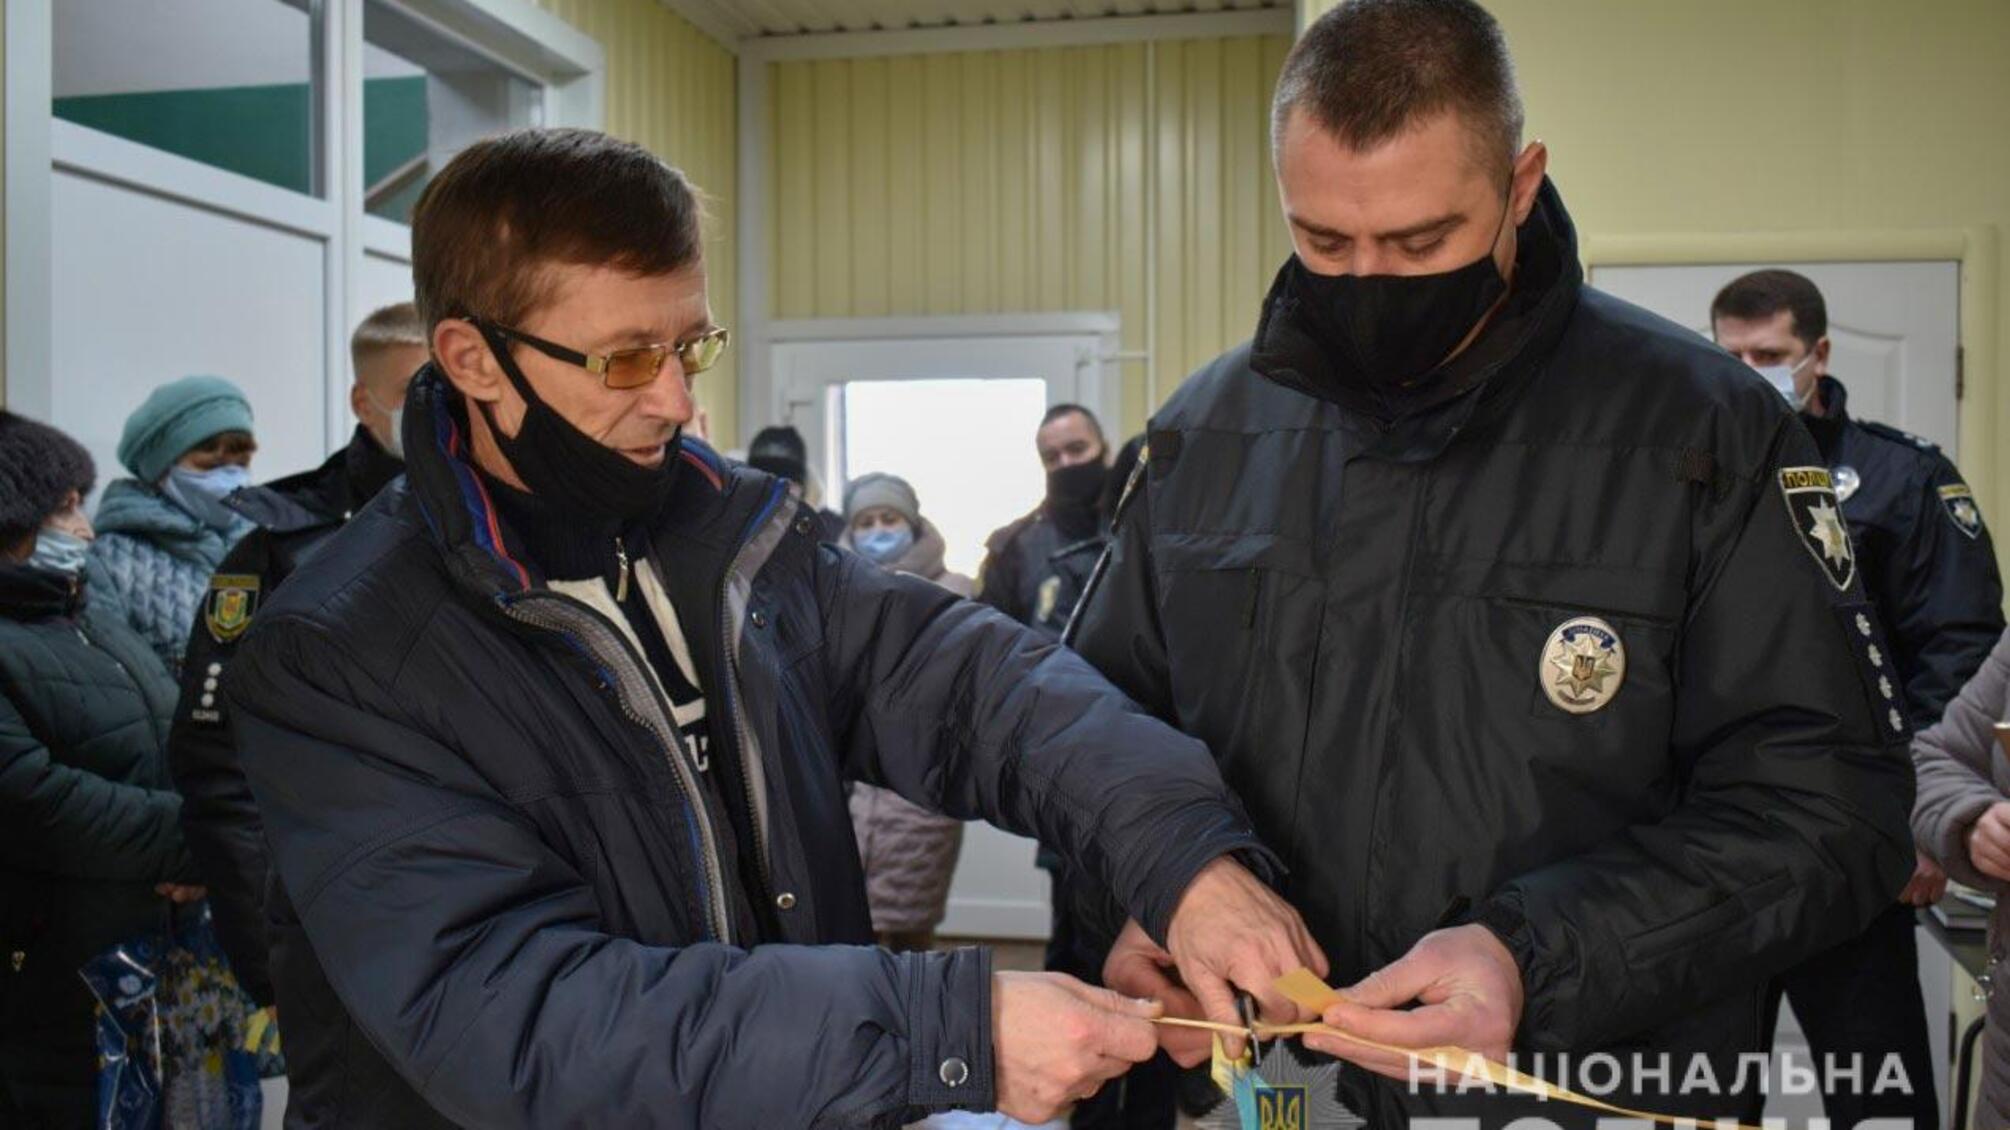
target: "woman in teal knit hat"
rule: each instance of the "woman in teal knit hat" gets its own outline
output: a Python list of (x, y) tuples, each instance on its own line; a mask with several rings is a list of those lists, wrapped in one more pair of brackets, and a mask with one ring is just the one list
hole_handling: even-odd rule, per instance
[(112, 482), (106, 489), (96, 517), (98, 536), (91, 549), (91, 584), (100, 599), (110, 596), (178, 678), (185, 645), (219, 562), (251, 525), (226, 505), (227, 497), (250, 482), (249, 465), (256, 448), (250, 404), (238, 386), (215, 376), (189, 376), (158, 387), (126, 421), (116, 454), (133, 477)]

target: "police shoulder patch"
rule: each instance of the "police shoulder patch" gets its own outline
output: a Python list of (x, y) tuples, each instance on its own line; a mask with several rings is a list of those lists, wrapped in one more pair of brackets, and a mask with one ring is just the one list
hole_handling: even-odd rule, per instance
[(251, 574), (218, 574), (213, 577), (203, 606), (205, 626), (214, 640), (220, 644), (233, 643), (248, 628), (259, 598), (262, 582), (259, 576)]
[(1971, 489), (1962, 481), (1939, 486), (1937, 490), (1943, 510), (1959, 531), (1972, 540), (1979, 536), (1983, 528), (1982, 516)]
[(1852, 539), (1843, 518), (1829, 469), (1814, 466), (1782, 467), (1777, 476), (1791, 525), (1797, 537), (1836, 589), (1846, 591), (1856, 575), (1856, 561)]

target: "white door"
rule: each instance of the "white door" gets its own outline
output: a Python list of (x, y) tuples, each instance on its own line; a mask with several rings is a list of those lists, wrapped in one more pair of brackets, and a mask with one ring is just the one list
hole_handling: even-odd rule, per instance
[[(1105, 360), (1114, 343), (1116, 320), (1103, 315), (1063, 315), (1058, 317), (938, 319), (902, 323), (778, 324), (772, 362), (774, 402), (769, 420), (793, 425), (802, 433), (827, 493), (824, 504), (841, 511), (845, 484), (870, 471), (895, 472), (915, 486), (923, 515), (944, 533), (948, 569), (974, 576), (988, 535), (1036, 507), (1045, 485), (1033, 442), (1042, 414), (1054, 403), (1081, 403), (1113, 422), (1114, 380), (1104, 380)], [(951, 936), (1041, 938), (1049, 932), (1048, 883), (1034, 865), (1034, 842), (979, 823), (968, 827), (941, 933)]]
[[(1807, 276), (1822, 292), (1827, 306), (1832, 352), (1830, 370), (1849, 389), (1848, 411), (1857, 418), (1886, 423), (1932, 440), (1954, 459), (1958, 434), (1959, 264), (1952, 261), (1902, 261), (1894, 262), (1777, 263), (1659, 266), (1600, 266), (1592, 268), (1591, 283), (1709, 337), (1709, 303), (1720, 288), (1741, 274), (1764, 267), (1785, 267)], [(1939, 1079), (1945, 1077), (1949, 1054), (1947, 1024), (1951, 969), (1944, 950), (1919, 928), (1920, 976)], [(1774, 1054), (1807, 1066), (1812, 1060), (1807, 1041), (1789, 1007), (1783, 1009)], [(1820, 1115), (1818, 1098), (1806, 1095), (1774, 1096), (1765, 1115), (1800, 1120)]]
[(1827, 305), (1832, 343), (1831, 372), (1848, 387), (1851, 415), (1892, 425), (1933, 441), (1954, 459), (1958, 428), (1959, 263), (1952, 261), (1900, 261), (1892, 262), (1788, 263), (1764, 262), (1704, 265), (1603, 265), (1592, 268), (1591, 283), (1709, 337), (1709, 306), (1718, 289), (1741, 274), (1764, 267), (1785, 267), (1807, 276), (1822, 292)]

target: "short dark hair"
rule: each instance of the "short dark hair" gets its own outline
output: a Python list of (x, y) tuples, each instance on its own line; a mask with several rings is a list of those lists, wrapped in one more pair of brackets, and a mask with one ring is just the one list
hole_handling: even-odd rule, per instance
[(1298, 40), (1283, 65), (1272, 106), (1273, 157), (1280, 149), (1292, 109), (1303, 108), (1315, 122), (1355, 150), (1367, 149), (1392, 139), (1420, 120), (1447, 110), (1456, 113), (1472, 132), (1483, 160), (1511, 159), (1519, 149), (1525, 116), (1505, 38), (1496, 20), (1474, 0), (1348, 0), (1319, 17)]
[(668, 274), (702, 260), (701, 207), (685, 176), (639, 145), (583, 129), (528, 129), (478, 141), (458, 153), (427, 186), (414, 209), (411, 235), (416, 304), (428, 334), (442, 319), (475, 316), (513, 325), (550, 297), (544, 269), (560, 263), (609, 266), (644, 276)]
[(1056, 420), (1071, 414), (1078, 413), (1086, 418), (1099, 441), (1107, 442), (1100, 422), (1096, 415), (1087, 407), (1073, 403), (1060, 403), (1050, 407), (1043, 416), (1039, 426), (1043, 428)]
[(414, 346), (425, 348), (430, 345), (426, 325), (420, 321), (414, 303), (404, 302), (383, 307), (373, 312), (361, 322), (351, 336), (352, 365), (359, 370), (368, 359), (392, 348)]
[(87, 450), (73, 438), (53, 427), (0, 408), (0, 549), (10, 548), (38, 530), (60, 508), (71, 490), (87, 496), (95, 484), (95, 465)]
[(1793, 334), (1810, 349), (1828, 333), (1825, 299), (1813, 282), (1799, 273), (1783, 269), (1763, 269), (1740, 276), (1721, 289), (1712, 301), (1710, 313), (1712, 323), (1723, 317), (1745, 320), (1767, 319), (1782, 311), (1790, 311)]

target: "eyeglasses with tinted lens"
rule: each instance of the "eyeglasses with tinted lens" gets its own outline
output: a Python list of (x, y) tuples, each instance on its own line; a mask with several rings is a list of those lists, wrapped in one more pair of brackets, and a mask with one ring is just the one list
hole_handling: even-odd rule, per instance
[(609, 389), (622, 390), (642, 387), (655, 381), (669, 355), (676, 354), (687, 381), (715, 365), (730, 341), (730, 331), (723, 327), (716, 327), (679, 342), (647, 345), (597, 354), (583, 353), (529, 334), (480, 319), (468, 319), (479, 328), (505, 339), (522, 343), (556, 360), (578, 366), (598, 375)]

